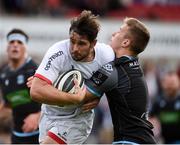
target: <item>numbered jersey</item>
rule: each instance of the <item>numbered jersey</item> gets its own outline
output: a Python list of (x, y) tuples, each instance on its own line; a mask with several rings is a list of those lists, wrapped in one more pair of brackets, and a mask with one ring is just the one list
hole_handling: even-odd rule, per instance
[[(97, 43), (95, 46), (95, 56), (94, 60), (90, 62), (86, 62), (74, 61), (71, 56), (69, 48), (70, 48), (70, 41), (69, 39), (67, 40), (61, 41), (50, 47), (43, 59), (37, 71), (36, 72), (35, 76), (46, 81), (50, 84), (52, 84), (56, 81), (57, 77), (63, 73), (64, 72), (68, 71), (73, 68), (76, 69), (80, 70), (82, 73), (84, 78), (90, 78), (94, 72), (100, 68), (101, 66), (114, 59), (114, 53), (111, 47), (105, 44), (101, 43)], [(42, 104), (42, 109), (43, 113), (47, 114), (52, 117), (68, 118), (70, 118), (76, 115), (79, 111), (79, 105), (63, 106), (64, 107)]]

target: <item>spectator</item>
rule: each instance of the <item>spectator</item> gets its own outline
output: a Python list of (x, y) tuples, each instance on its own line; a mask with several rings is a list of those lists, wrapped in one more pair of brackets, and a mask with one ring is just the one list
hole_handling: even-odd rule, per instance
[[(175, 73), (177, 72), (170, 71), (164, 73), (161, 79), (162, 93), (155, 103), (153, 105), (151, 111), (151, 122), (154, 124), (155, 128), (160, 128), (156, 130), (161, 130), (162, 135), (165, 144), (171, 144), (180, 143), (180, 133), (179, 135), (180, 127), (180, 123), (179, 125), (180, 119), (180, 82), (177, 74)], [(161, 126), (158, 125), (160, 124)]]

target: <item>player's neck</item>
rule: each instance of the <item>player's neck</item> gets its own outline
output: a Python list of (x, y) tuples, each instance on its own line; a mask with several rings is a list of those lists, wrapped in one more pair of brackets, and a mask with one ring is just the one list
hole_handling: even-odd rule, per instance
[(116, 53), (115, 51), (116, 55), (116, 58), (119, 58), (125, 55), (130, 56), (137, 56), (133, 53), (131, 53), (133, 52), (128, 50), (128, 49), (121, 48), (123, 49), (117, 49)]
[(88, 58), (90, 60), (88, 61), (93, 61), (95, 57), (95, 53), (94, 49), (93, 49), (90, 54)]
[(85, 62), (90, 62), (94, 60), (95, 56), (95, 51), (94, 48), (84, 60), (81, 61)]
[(9, 66), (12, 70), (16, 70), (17, 69), (25, 63), (26, 58), (24, 56), (22, 59), (10, 60), (9, 61)]

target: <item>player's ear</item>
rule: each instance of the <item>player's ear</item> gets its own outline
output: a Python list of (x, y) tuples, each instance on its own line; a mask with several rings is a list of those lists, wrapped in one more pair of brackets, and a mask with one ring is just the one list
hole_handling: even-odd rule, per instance
[(131, 40), (129, 39), (124, 39), (122, 43), (122, 46), (126, 48), (130, 46)]

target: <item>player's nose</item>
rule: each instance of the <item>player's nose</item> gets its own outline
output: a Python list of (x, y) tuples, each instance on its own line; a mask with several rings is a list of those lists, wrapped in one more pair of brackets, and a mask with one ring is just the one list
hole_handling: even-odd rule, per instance
[(73, 52), (75, 52), (79, 51), (79, 48), (77, 44), (74, 44), (73, 47)]
[(111, 35), (114, 37), (115, 36), (117, 32), (115, 32)]

